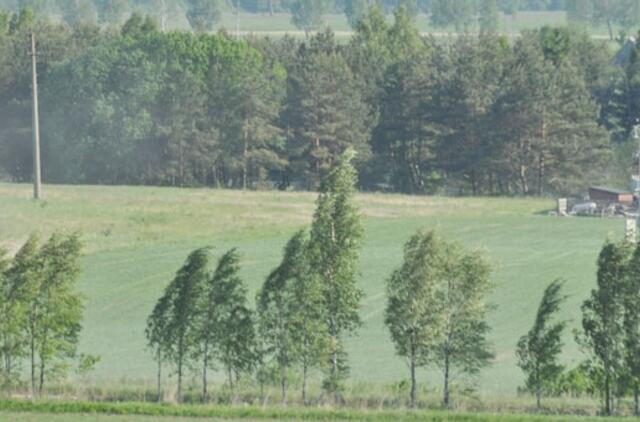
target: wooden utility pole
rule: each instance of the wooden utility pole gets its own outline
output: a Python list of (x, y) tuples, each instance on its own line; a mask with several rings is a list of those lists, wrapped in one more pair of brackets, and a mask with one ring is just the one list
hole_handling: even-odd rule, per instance
[(240, 14), (239, 7), (239, 0), (236, 0), (236, 17), (235, 15), (236, 21), (236, 39), (239, 39), (240, 37), (240, 29), (239, 12)]
[(37, 74), (36, 46), (35, 39), (35, 35), (32, 31), (31, 36), (31, 46), (32, 68), (32, 95), (33, 117), (32, 125), (33, 139), (33, 174), (34, 190), (33, 195), (36, 200), (40, 199), (42, 195), (41, 174), (40, 149), (39, 116), (38, 97)]

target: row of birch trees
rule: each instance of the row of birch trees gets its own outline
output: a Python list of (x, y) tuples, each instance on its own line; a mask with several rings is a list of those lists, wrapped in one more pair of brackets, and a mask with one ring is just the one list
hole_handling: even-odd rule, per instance
[[(0, 383), (4, 391), (15, 391), (29, 385), (32, 396), (41, 396), (45, 390), (46, 381), (64, 378), (74, 362), (78, 363), (77, 372), (85, 372), (98, 362), (100, 357), (77, 353), (78, 341), (82, 326), (83, 298), (75, 289), (80, 270), (79, 261), (81, 246), (78, 234), (66, 235), (55, 233), (43, 243), (37, 234), (31, 235), (14, 256), (9, 256), (8, 251), (0, 250), (0, 357), (2, 361), (0, 371)], [(29, 376), (28, 383), (22, 378), (26, 372)]]
[[(361, 217), (354, 200), (357, 173), (351, 163), (354, 154), (350, 150), (344, 153), (322, 182), (310, 230), (297, 231), (286, 244), (281, 263), (268, 275), (256, 298), (256, 312), (248, 309), (247, 290), (238, 274), (240, 269), (238, 252), (234, 249), (222, 255), (213, 271), (208, 270), (209, 252), (207, 248), (194, 251), (166, 289), (148, 319), (147, 338), (158, 363), (158, 399), (162, 398), (162, 365), (167, 362), (177, 375), (178, 399), (182, 397), (185, 368), (201, 371), (203, 401), (208, 399), (208, 371), (224, 368), (229, 388), (235, 388), (243, 375), (256, 375), (261, 384), (270, 375), (280, 384), (282, 403), (287, 402), (291, 374), (297, 371), (301, 380), (301, 399), (306, 404), (309, 378), (312, 373), (323, 373), (322, 389), (337, 405), (344, 402), (343, 391), (350, 370), (344, 342), (363, 324), (359, 312), (363, 291), (357, 286), (359, 253), (363, 234)], [(386, 321), (398, 354), (407, 360), (411, 375), (411, 406), (416, 404), (417, 379), (416, 370), (421, 367), (434, 367), (443, 370), (444, 404), (450, 406), (450, 382), (456, 374), (475, 374), (490, 362), (493, 355), (486, 338), (489, 328), (484, 319), (489, 309), (484, 298), (491, 289), (490, 267), (481, 253), (465, 251), (460, 245), (446, 240), (434, 232), (420, 231), (406, 243), (404, 262), (389, 278)]]

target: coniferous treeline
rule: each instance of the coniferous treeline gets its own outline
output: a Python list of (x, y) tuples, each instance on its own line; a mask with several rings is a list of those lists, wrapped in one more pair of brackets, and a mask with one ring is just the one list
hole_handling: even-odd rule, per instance
[(488, 32), (477, 37), (463, 36), (447, 43), (419, 35), (406, 8), (398, 9), (391, 24), (376, 7), (359, 21), (353, 36), (343, 44), (328, 29), (306, 40), (255, 38), (237, 41), (230, 36), (159, 31), (155, 20), (134, 14), (120, 29), (103, 30), (86, 23), (72, 27), (36, 19), (28, 8), (17, 14), (0, 13), (0, 177), (25, 183), (31, 176), (30, 115), (30, 59), (27, 53), (28, 33), (35, 29), (38, 37), (44, 177), (50, 183), (150, 184), (180, 186), (215, 186), (256, 189), (269, 187), (316, 189), (322, 176), (346, 148), (356, 149), (359, 188), (414, 193), (524, 194), (573, 193), (631, 163), (612, 163), (612, 148), (625, 142), (637, 116), (637, 54), (633, 53), (619, 66), (612, 64), (613, 54), (604, 43), (590, 39), (585, 33), (564, 28), (546, 28), (525, 32), (514, 42)]

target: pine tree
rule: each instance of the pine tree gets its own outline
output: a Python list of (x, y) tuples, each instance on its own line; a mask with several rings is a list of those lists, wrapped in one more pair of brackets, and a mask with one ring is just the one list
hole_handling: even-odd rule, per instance
[(422, 194), (434, 191), (442, 177), (436, 164), (437, 160), (438, 143), (442, 129), (442, 121), (439, 109), (436, 104), (438, 80), (437, 70), (428, 56), (421, 56), (400, 61), (390, 67), (385, 77), (383, 95), (381, 99), (380, 122), (374, 135), (374, 151), (385, 157), (390, 169), (390, 181), (396, 190), (407, 193)]
[(213, 90), (215, 96), (209, 101), (212, 106), (210, 113), (220, 126), (221, 148), (223, 152), (226, 165), (237, 172), (238, 185), (246, 190), (253, 181), (255, 187), (260, 187), (266, 180), (271, 171), (284, 169), (287, 163), (283, 157), (284, 141), (282, 131), (277, 125), (282, 102), (286, 92), (286, 72), (278, 63), (267, 63), (261, 55), (254, 51), (247, 50), (246, 54), (225, 69), (219, 69), (220, 77), (216, 79)]
[[(359, 160), (365, 161), (369, 154), (368, 136), (369, 130), (367, 124), (369, 115), (368, 109), (361, 96), (354, 78), (344, 58), (336, 50), (333, 34), (329, 32), (315, 36), (310, 49), (301, 51), (298, 64), (289, 77), (289, 95), (285, 119), (290, 132), (291, 166), (293, 171), (304, 176), (308, 188), (313, 189), (317, 187), (319, 181), (348, 147), (357, 151)], [(320, 45), (316, 48), (313, 44), (314, 41)]]
[(585, 181), (599, 176), (610, 155), (610, 147), (608, 133), (598, 123), (599, 110), (578, 71), (573, 65), (566, 63), (560, 66), (555, 75), (553, 96), (548, 107), (549, 124), (546, 133), (548, 137), (546, 145), (538, 153), (538, 191), (541, 195), (548, 189), (554, 192), (568, 192), (586, 188)]
[(536, 154), (537, 151), (545, 151), (543, 147), (547, 138), (548, 120), (549, 109), (547, 99), (553, 95), (552, 87), (553, 64), (546, 62), (538, 41), (528, 34), (516, 43), (511, 59), (506, 64), (507, 73), (501, 90), (492, 111), (495, 120), (492, 126), (496, 127), (495, 142), (499, 143), (496, 154), (496, 166), (510, 185), (509, 189), (514, 189), (526, 195), (535, 191), (535, 182), (540, 180), (535, 175), (535, 168), (544, 168), (544, 153)]
[(558, 356), (561, 352), (562, 346), (562, 333), (567, 323), (563, 321), (550, 324), (552, 318), (558, 311), (567, 297), (560, 294), (564, 281), (556, 280), (547, 286), (537, 312), (533, 327), (526, 335), (522, 336), (518, 342), (516, 352), (518, 359), (518, 365), (525, 373), (527, 377), (526, 382), (527, 389), (536, 394), (536, 403), (539, 410), (541, 406), (541, 396), (544, 389), (550, 387), (556, 381), (563, 371), (564, 367), (558, 363)]
[(437, 102), (441, 111), (435, 118), (440, 120), (443, 127), (437, 146), (437, 155), (444, 171), (451, 177), (458, 177), (468, 185), (472, 194), (476, 195), (487, 191), (494, 193), (495, 168), (492, 164), (494, 139), (490, 130), (491, 108), (499, 94), (506, 60), (509, 56), (509, 47), (502, 39), (489, 35), (483, 35), (476, 39), (462, 37), (455, 41), (448, 53), (449, 60), (444, 71), (444, 76), (436, 88), (437, 94)]
[(354, 203), (356, 172), (351, 162), (355, 154), (351, 149), (343, 154), (322, 183), (312, 224), (309, 248), (311, 268), (312, 273), (320, 279), (324, 300), (327, 329), (330, 340), (330, 351), (327, 375), (324, 382), (324, 389), (335, 394), (336, 401), (340, 401), (341, 384), (347, 374), (348, 370), (343, 342), (346, 334), (354, 332), (360, 325), (359, 309), (362, 292), (356, 285), (358, 270), (359, 253), (363, 231), (360, 215)]

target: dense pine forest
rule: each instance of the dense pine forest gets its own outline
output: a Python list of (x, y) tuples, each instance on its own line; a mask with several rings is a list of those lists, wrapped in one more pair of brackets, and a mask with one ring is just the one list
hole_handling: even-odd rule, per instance
[[(491, 195), (578, 194), (589, 184), (599, 182), (616, 183), (632, 164), (630, 135), (638, 111), (639, 69), (635, 44), (592, 39), (579, 25), (523, 31), (518, 38), (503, 37), (491, 23), (497, 13), (508, 13), (507, 2), (440, 2), (436, 1), (368, 7), (368, 2), (240, 2), (246, 10), (289, 10), (297, 25), (307, 31), (307, 37), (237, 37), (230, 31), (211, 32), (221, 11), (234, 6), (215, 2), (187, 2), (179, 8), (195, 30), (162, 31), (161, 5), (85, 1), (68, 2), (2, 1), (7, 11), (0, 13), (0, 179), (25, 183), (31, 179), (31, 100), (29, 34), (35, 31), (38, 40), (44, 177), (48, 183), (136, 184), (267, 189), (314, 189), (338, 156), (349, 147), (357, 151), (358, 188), (420, 194), (435, 193)], [(619, 9), (602, 12), (595, 2), (528, 1), (517, 7), (533, 9), (566, 8), (572, 16), (628, 27), (633, 32), (635, 2), (613, 2)], [(322, 29), (321, 13), (342, 8), (350, 14), (357, 4), (364, 12), (352, 18), (354, 30), (349, 39), (337, 38), (330, 28)], [(458, 27), (461, 35), (444, 39), (421, 34), (412, 21), (418, 7), (430, 14), (433, 23)], [(456, 22), (451, 16), (479, 21), (479, 31), (465, 34), (465, 21)]]

